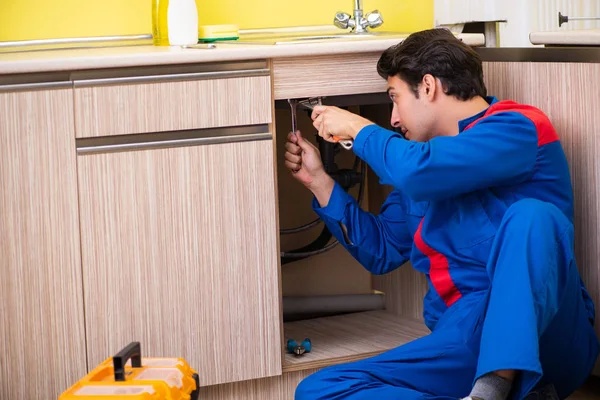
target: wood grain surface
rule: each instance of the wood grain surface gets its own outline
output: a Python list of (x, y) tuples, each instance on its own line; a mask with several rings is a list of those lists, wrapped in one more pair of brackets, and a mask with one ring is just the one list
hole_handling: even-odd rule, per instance
[(430, 332), (422, 322), (407, 318), (402, 318), (385, 311), (372, 311), (286, 323), (284, 327), (285, 338), (300, 342), (307, 337), (311, 339), (312, 349), (310, 353), (306, 353), (300, 357), (287, 353), (283, 369), (285, 372), (316, 368), (364, 359), (394, 348), (424, 336)]
[(85, 300), (90, 365), (95, 365), (133, 340), (141, 342), (143, 355), (182, 357), (199, 371), (201, 386), (272, 376), (281, 373), (281, 329), (275, 193), (273, 178), (273, 143), (268, 140), (261, 141), (78, 156)]
[(316, 96), (351, 95), (366, 93), (376, 93), (385, 92), (387, 85), (385, 80), (378, 75), (376, 65), (381, 52), (362, 54), (358, 57), (353, 54), (319, 56), (296, 58), (282, 58), (273, 60), (275, 99), (283, 99)]
[(76, 132), (78, 138), (192, 129), (271, 123), (271, 81), (269, 76), (222, 79), (150, 83), (84, 87), (74, 89)]
[[(484, 64), (485, 79), (489, 94), (493, 95), (502, 100), (509, 99), (538, 107), (548, 115), (560, 138), (569, 163), (573, 184), (575, 220), (575, 247), (577, 264), (583, 280), (595, 303), (598, 321), (600, 304), (600, 191), (600, 159), (598, 155), (600, 151), (600, 113), (594, 110), (600, 102), (600, 92), (596, 89), (600, 83), (600, 64), (590, 63), (539, 63), (489, 62)], [(600, 359), (594, 372), (600, 375)], [(600, 324), (596, 324), (596, 330), (600, 335)]]
[(29, 400), (58, 398), (59, 394), (86, 374), (86, 362), (82, 284), (78, 218), (75, 140), (73, 121), (73, 99), (71, 90), (48, 90), (42, 91), (0, 94), (0, 209), (2, 213), (0, 220), (0, 266), (0, 399), (5, 400)]
[(294, 400), (294, 394), (296, 387), (304, 378), (317, 371), (318, 370), (305, 370), (286, 373), (282, 375), (274, 377), (234, 383), (213, 386), (202, 388), (200, 392), (200, 399), (205, 400)]

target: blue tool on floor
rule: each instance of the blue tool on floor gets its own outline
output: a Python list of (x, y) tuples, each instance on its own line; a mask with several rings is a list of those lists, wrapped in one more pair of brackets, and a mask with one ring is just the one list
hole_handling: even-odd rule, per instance
[(311, 351), (312, 345), (311, 341), (309, 338), (305, 338), (301, 343), (302, 344), (298, 344), (295, 340), (291, 339), (290, 338), (287, 342), (287, 349), (289, 353), (294, 354), (297, 356), (299, 356), (305, 353), (309, 353)]

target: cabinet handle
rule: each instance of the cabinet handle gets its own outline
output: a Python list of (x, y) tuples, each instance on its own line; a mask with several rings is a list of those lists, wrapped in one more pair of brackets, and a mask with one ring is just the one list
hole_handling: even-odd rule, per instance
[(267, 68), (249, 69), (226, 71), (196, 72), (188, 73), (166, 74), (116, 77), (74, 80), (73, 84), (75, 88), (82, 87), (87, 87), (105, 85), (140, 83), (152, 83), (173, 81), (186, 80), (196, 80), (221, 79), (241, 77), (270, 76), (270, 70)]
[(249, 141), (268, 140), (272, 139), (272, 135), (267, 124), (248, 126), (204, 129), (127, 135), (76, 139), (78, 155), (124, 151), (131, 151), (173, 147), (194, 146), (242, 142)]
[(57, 81), (53, 82), (40, 82), (24, 83), (6, 84), (0, 85), (0, 93), (5, 92), (25, 91), (34, 90), (53, 89), (57, 89), (72, 88), (73, 84), (71, 81)]

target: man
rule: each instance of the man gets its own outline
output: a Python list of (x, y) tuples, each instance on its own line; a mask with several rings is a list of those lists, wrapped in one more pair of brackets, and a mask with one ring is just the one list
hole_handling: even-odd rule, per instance
[(558, 137), (548, 118), (539, 109), (487, 96), (480, 57), (446, 30), (436, 29), (411, 34), (404, 42), (385, 51), (378, 63), (378, 73), (387, 81), (393, 106), (391, 122), (404, 136), (382, 128), (361, 117), (335, 107), (318, 106), (311, 115), (319, 135), (330, 142), (337, 138), (354, 140), (354, 152), (371, 166), (382, 182), (395, 187), (377, 216), (367, 213), (324, 172), (317, 149), (298, 133), (289, 135), (286, 145), (286, 166), (315, 196), (313, 207), (339, 241), (367, 269), (375, 274), (385, 274), (410, 260), (414, 268), (426, 274), (430, 289), (424, 300), (426, 325), (433, 331), (430, 335), (375, 357), (353, 363), (326, 368), (306, 378), (296, 389), (296, 400), (341, 399), (453, 399), (466, 398), (489, 400), (518, 399), (564, 399), (583, 383), (592, 370), (600, 348), (593, 329), (595, 309), (579, 276), (573, 253), (573, 203), (569, 169)]

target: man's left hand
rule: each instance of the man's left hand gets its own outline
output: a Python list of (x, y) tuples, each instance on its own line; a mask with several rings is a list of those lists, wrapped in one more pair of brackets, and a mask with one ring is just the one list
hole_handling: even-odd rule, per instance
[(367, 126), (374, 123), (358, 115), (334, 106), (316, 106), (313, 110), (312, 115), (313, 125), (319, 132), (319, 136), (330, 142), (337, 142), (332, 136), (336, 136), (339, 140), (350, 139), (354, 140), (360, 130)]

